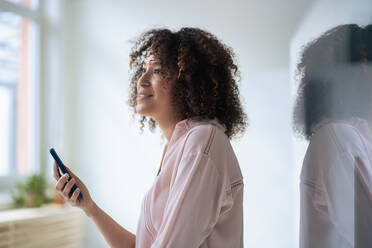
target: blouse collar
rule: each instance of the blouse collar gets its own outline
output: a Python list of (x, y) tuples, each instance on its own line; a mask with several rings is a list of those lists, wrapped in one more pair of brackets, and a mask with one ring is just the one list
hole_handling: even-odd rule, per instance
[(198, 120), (195, 118), (188, 118), (178, 122), (176, 125), (171, 138), (169, 142), (167, 142), (166, 146), (170, 146), (167, 144), (171, 144), (175, 142), (179, 138), (186, 133), (192, 128), (196, 126), (200, 125), (204, 123), (210, 123), (221, 129), (222, 132), (225, 132), (226, 128), (225, 125), (221, 124), (217, 119), (217, 118), (212, 119)]

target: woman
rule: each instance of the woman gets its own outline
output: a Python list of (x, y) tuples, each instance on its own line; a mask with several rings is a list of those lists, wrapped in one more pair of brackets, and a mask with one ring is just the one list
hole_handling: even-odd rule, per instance
[(300, 248), (307, 248), (314, 247), (321, 248), (372, 247), (372, 239), (370, 234), (372, 229), (372, 114), (372, 69), (369, 63), (372, 58), (372, 25), (362, 28), (354, 24), (338, 26), (326, 32), (306, 46), (298, 67), (301, 78), (295, 112), (295, 129), (310, 141), (303, 163), (300, 179)]
[[(69, 170), (72, 180), (66, 184), (66, 177), (61, 177), (55, 164), (54, 175), (57, 182), (56, 188), (72, 206), (80, 207), (96, 224), (111, 247), (243, 247), (243, 180), (239, 165), (229, 140), (238, 133), (243, 133), (246, 125), (246, 116), (241, 106), (237, 84), (238, 71), (234, 61), (233, 52), (213, 35), (197, 28), (183, 28), (176, 33), (166, 29), (153, 29), (141, 35), (130, 54), (130, 66), (133, 72), (131, 80), (131, 92), (129, 102), (135, 114), (141, 115), (141, 130), (146, 120), (152, 131), (158, 124), (167, 141), (163, 151), (160, 167), (152, 186), (144, 197), (136, 235), (129, 232), (119, 225), (100, 209), (90, 197), (88, 190), (80, 179)], [(77, 183), (77, 190), (69, 197), (73, 183)], [(76, 200), (80, 189), (83, 196), (82, 201)]]

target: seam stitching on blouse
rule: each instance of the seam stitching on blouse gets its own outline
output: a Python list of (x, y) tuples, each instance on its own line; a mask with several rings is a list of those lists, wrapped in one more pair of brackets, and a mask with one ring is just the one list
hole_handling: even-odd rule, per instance
[(306, 186), (310, 188), (316, 192), (318, 193), (322, 193), (323, 192), (321, 188), (318, 185), (318, 184), (310, 180), (303, 180), (300, 182), (300, 186), (302, 185)]
[(336, 146), (338, 151), (342, 154), (345, 154), (346, 152), (346, 150), (342, 146), (339, 141), (339, 137), (337, 135), (335, 131), (335, 128), (333, 127), (328, 127), (329, 132), (332, 140)]
[(217, 127), (213, 126), (211, 133), (209, 137), (209, 139), (206, 147), (204, 151), (204, 154), (208, 155), (209, 153), (210, 148), (212, 143), (214, 139), (216, 128)]
[(226, 191), (227, 194), (231, 194), (233, 189), (238, 186), (240, 185), (244, 185), (243, 180), (241, 179), (237, 181), (232, 183), (228, 189)]
[(243, 184), (243, 182), (244, 181), (240, 180), (238, 181), (237, 181), (231, 184), (231, 188), (233, 188), (241, 184)]
[[(240, 178), (238, 179), (232, 183), (228, 184), (230, 185), (225, 185), (225, 192), (228, 194), (230, 194), (233, 188), (242, 184), (244, 185), (244, 183), (243, 178)], [(219, 168), (216, 167), (216, 163), (214, 161), (208, 154), (203, 154), (205, 155), (211, 160), (214, 165), (215, 168), (220, 178), (222, 176), (220, 170), (219, 172)]]
[[(356, 133), (360, 139), (360, 141), (365, 151), (367, 160), (371, 165), (371, 158), (367, 147), (361, 134), (358, 129), (353, 126), (352, 126), (355, 130)], [(368, 188), (367, 184), (361, 174), (359, 168), (359, 166), (355, 166), (357, 167), (356, 173), (367, 192), (368, 197), (372, 202), (372, 192), (369, 191), (369, 186)], [(357, 164), (363, 163), (362, 159), (361, 158), (358, 153), (358, 155), (355, 159)]]

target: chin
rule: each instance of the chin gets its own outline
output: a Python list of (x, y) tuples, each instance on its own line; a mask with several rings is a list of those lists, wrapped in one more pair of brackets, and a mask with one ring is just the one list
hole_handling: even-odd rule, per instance
[(142, 109), (136, 109), (136, 113), (140, 115), (145, 116), (151, 118), (153, 118), (151, 114), (150, 115), (149, 111), (146, 111)]

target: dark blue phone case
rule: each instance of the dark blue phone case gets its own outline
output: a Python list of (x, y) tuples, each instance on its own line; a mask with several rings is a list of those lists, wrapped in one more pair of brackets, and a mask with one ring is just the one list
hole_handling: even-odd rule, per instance
[[(55, 151), (54, 148), (51, 148), (49, 151), (52, 156), (63, 173), (64, 174), (68, 173), (66, 169), (61, 160)], [(70, 192), (74, 192), (77, 187), (75, 183), (72, 188), (72, 191)], [(82, 199), (82, 194), (80, 191), (78, 198), (79, 200)], [(71, 176), (70, 177), (71, 179)]]

